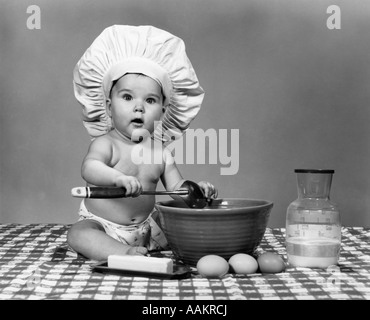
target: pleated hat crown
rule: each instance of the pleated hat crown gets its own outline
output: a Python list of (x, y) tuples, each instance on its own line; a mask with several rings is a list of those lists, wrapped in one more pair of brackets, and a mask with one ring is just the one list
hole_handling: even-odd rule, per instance
[(156, 138), (166, 141), (180, 137), (199, 112), (204, 96), (204, 91), (200, 85), (198, 79), (191, 63), (187, 56), (184, 41), (166, 31), (150, 26), (138, 26), (114, 25), (105, 29), (94, 41), (86, 51), (76, 65), (73, 72), (74, 95), (82, 107), (83, 123), (91, 137), (95, 138), (109, 132), (112, 128), (112, 122), (106, 111), (106, 101), (109, 95), (113, 82), (128, 73), (140, 73), (151, 77), (161, 85), (164, 94), (165, 112), (161, 122), (162, 125), (157, 127), (154, 134)]

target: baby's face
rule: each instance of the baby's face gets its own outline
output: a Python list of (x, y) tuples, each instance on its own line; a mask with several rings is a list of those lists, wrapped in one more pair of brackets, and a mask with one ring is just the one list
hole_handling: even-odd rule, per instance
[(163, 113), (163, 99), (162, 90), (159, 84), (151, 78), (146, 76), (134, 74), (127, 74), (119, 79), (113, 87), (111, 92), (111, 96), (107, 103), (108, 111), (112, 119), (114, 127), (120, 133), (131, 140), (135, 131), (135, 136), (142, 134), (144, 137), (147, 132), (151, 133), (155, 130), (154, 121), (160, 121)]

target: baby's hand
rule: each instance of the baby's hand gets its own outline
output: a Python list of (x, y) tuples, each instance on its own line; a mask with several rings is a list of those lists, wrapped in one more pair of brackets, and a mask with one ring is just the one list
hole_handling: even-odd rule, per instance
[(210, 198), (216, 199), (218, 195), (218, 192), (217, 188), (213, 187), (215, 186), (209, 182), (205, 181), (200, 181), (202, 182), (198, 182), (198, 184), (203, 191), (207, 199), (212, 199)]
[(136, 177), (132, 176), (121, 175), (116, 179), (115, 184), (118, 187), (123, 187), (127, 190), (125, 196), (128, 197), (136, 197), (140, 195), (142, 191), (142, 186), (140, 182)]

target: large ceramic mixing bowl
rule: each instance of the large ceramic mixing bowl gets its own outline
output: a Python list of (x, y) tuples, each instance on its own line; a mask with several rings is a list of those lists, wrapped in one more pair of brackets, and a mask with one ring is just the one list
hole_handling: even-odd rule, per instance
[(184, 204), (176, 200), (165, 201), (156, 203), (156, 207), (159, 212), (160, 221), (170, 247), (176, 257), (188, 265), (195, 266), (198, 260), (203, 256), (211, 254), (219, 255), (227, 259), (237, 253), (242, 253), (253, 254), (262, 239), (266, 229), (268, 220), (273, 203), (265, 200), (241, 199), (218, 199), (213, 201), (211, 205), (201, 209), (196, 209), (184, 207)]

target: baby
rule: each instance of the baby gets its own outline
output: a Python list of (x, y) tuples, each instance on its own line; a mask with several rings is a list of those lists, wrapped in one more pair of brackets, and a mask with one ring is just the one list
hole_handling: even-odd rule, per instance
[[(82, 201), (79, 213), (80, 219), (69, 230), (67, 239), (70, 247), (87, 258), (98, 260), (106, 260), (108, 256), (113, 254), (146, 255), (148, 251), (166, 249), (168, 245), (164, 235), (155, 220), (156, 213), (154, 210), (155, 196), (139, 196), (143, 190), (155, 191), (160, 179), (167, 191), (177, 190), (184, 180), (179, 171), (170, 152), (162, 144), (154, 143), (146, 143), (149, 139), (153, 139), (156, 124), (161, 122), (169, 105), (170, 95), (174, 93), (169, 85), (168, 74), (155, 66), (151, 62), (144, 59), (136, 66), (137, 60), (126, 59), (124, 65), (118, 64), (105, 73), (102, 79), (102, 86), (105, 93), (105, 109), (111, 125), (107, 133), (98, 136), (92, 142), (82, 164), (82, 176), (89, 186), (109, 186), (124, 187), (126, 191), (126, 197), (113, 199), (86, 199)], [(145, 163), (139, 164), (133, 161), (132, 156), (133, 148), (141, 143), (143, 148), (149, 148), (155, 159), (162, 158), (162, 162)], [(198, 183), (207, 198), (217, 198), (217, 189), (209, 182), (202, 181)]]

